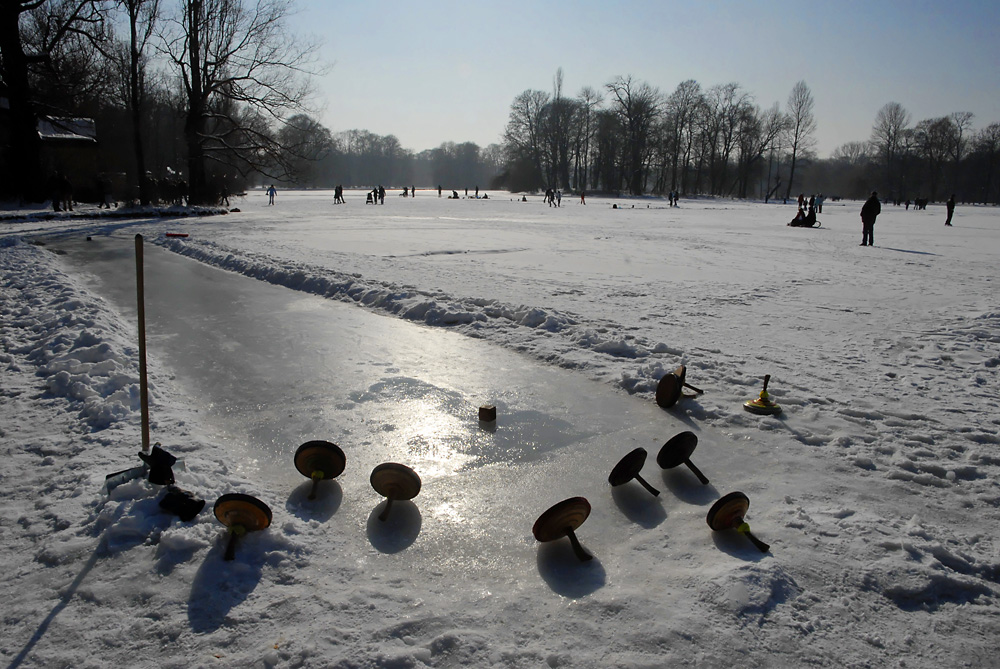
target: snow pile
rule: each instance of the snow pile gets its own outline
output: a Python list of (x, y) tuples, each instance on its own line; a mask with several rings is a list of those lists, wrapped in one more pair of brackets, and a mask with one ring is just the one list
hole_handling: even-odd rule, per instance
[(92, 429), (102, 429), (128, 416), (139, 408), (139, 387), (137, 369), (137, 347), (129, 343), (136, 340), (134, 332), (127, 331), (113, 316), (106, 305), (88, 295), (78, 281), (67, 276), (56, 267), (57, 259), (53, 254), (16, 240), (7, 242), (0, 261), (0, 317), (5, 325), (0, 341), (4, 351), (4, 360), (10, 371), (21, 371), (22, 366), (29, 365), (41, 379), (48, 397), (66, 399)]
[[(615, 358), (637, 359), (649, 356), (651, 352), (671, 352), (664, 344), (646, 341), (634, 335), (597, 330), (581, 324), (570, 315), (534, 306), (512, 305), (491, 299), (463, 298), (445, 293), (431, 293), (304, 263), (281, 262), (262, 254), (241, 252), (214, 242), (195, 239), (158, 238), (153, 241), (175, 252), (218, 267), (281, 286), (341, 301), (354, 302), (390, 315), (435, 326), (447, 326), (469, 335), (488, 339), (534, 355), (544, 361), (568, 368), (586, 368), (590, 364), (580, 359), (579, 350), (590, 351)], [(642, 368), (641, 373), (655, 375), (638, 379), (623, 379), (621, 386), (630, 391), (652, 389), (663, 372), (660, 365)], [(560, 343), (555, 345), (549, 335), (558, 336)]]

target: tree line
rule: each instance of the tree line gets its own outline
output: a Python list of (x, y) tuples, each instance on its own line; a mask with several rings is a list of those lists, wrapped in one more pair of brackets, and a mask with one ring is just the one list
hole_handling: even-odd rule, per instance
[(827, 160), (816, 157), (814, 97), (804, 81), (795, 84), (783, 110), (777, 103), (765, 108), (737, 82), (704, 87), (695, 80), (682, 81), (670, 94), (632, 76), (620, 76), (598, 88), (585, 86), (574, 97), (564, 93), (562, 68), (556, 71), (551, 91), (526, 90), (514, 98), (500, 142), (482, 148), (472, 142), (449, 143), (418, 153), (402, 147), (397, 137), (356, 130), (333, 133), (309, 114), (310, 82), (322, 69), (315, 58), (317, 45), (288, 33), (284, 24), (294, 0), (0, 0), (0, 93), (7, 101), (0, 135), (3, 195), (44, 201), (51, 166), (43, 164), (38, 124), (42, 119), (84, 117), (97, 121), (99, 171), (121, 177), (130, 198), (145, 203), (156, 200), (160, 182), (182, 182), (192, 204), (212, 204), (250, 182), (265, 180), (306, 187), (410, 185), (533, 191), (547, 188), (614, 193), (705, 195), (744, 198), (792, 198), (802, 191), (823, 191), (827, 196), (862, 197), (876, 187), (889, 198), (938, 200), (954, 192), (960, 200), (996, 203), (1000, 194), (1000, 123), (976, 130), (969, 111), (914, 123), (901, 104), (893, 102), (878, 110), (869, 139), (842, 144)]
[(158, 180), (183, 181), (191, 204), (214, 204), (232, 184), (255, 172), (281, 177), (293, 173), (294, 161), (309, 149), (288, 141), (287, 122), (303, 110), (309, 95), (310, 75), (318, 72), (315, 59), (316, 45), (291, 36), (284, 27), (292, 0), (1, 0), (0, 5), (0, 73), (7, 110), (4, 126), (3, 187), (10, 194), (32, 202), (47, 199), (46, 185), (51, 167), (43, 164), (39, 120), (84, 117), (94, 119), (99, 130), (99, 165), (102, 172), (126, 174), (129, 191), (144, 204), (152, 201)]
[(897, 102), (888, 103), (877, 113), (869, 140), (845, 143), (827, 159), (818, 159), (815, 152), (817, 122), (813, 95), (804, 80), (794, 85), (783, 111), (777, 103), (764, 109), (738, 82), (704, 87), (694, 80), (683, 81), (669, 94), (631, 76), (617, 77), (600, 89), (585, 87), (573, 98), (563, 95), (561, 68), (554, 77), (552, 92), (528, 89), (514, 99), (503, 138), (505, 165), (500, 182), (514, 190), (531, 190), (549, 187), (637, 195), (675, 193), (743, 198), (794, 198), (803, 190), (854, 198), (864, 197), (877, 187), (891, 199), (945, 199), (951, 193), (966, 202), (997, 203), (1000, 192), (998, 141), (1000, 124), (994, 123), (976, 131), (971, 112), (960, 112), (911, 124), (910, 114)]

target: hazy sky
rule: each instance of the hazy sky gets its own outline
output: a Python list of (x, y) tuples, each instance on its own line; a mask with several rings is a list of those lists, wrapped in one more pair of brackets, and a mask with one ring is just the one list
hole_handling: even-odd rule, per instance
[(997, 0), (933, 2), (925, 0), (739, 0), (610, 0), (454, 1), (402, 2), (391, 0), (369, 3), (322, 0), (297, 0), (290, 26), (293, 33), (322, 40), (321, 54), (330, 71), (317, 82), (321, 121), (334, 132), (356, 128), (398, 137), (404, 147), (418, 152), (448, 142), (499, 143), (514, 97), (528, 88), (551, 92), (556, 69), (563, 68), (563, 95), (575, 96), (584, 85), (599, 89), (619, 75), (631, 75), (670, 94), (682, 80), (694, 79), (704, 87), (736, 81), (764, 108), (778, 102), (783, 110), (794, 83), (804, 79), (815, 98), (817, 152), (824, 157), (843, 142), (868, 139), (877, 110), (889, 101), (899, 102), (912, 114), (912, 123), (958, 111), (973, 111), (975, 129), (1000, 120), (1000, 4)]

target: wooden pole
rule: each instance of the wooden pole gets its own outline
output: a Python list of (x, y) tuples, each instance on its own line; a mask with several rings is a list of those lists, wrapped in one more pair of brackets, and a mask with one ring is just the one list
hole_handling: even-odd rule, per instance
[(142, 436), (142, 453), (150, 453), (149, 414), (146, 357), (145, 319), (144, 298), (143, 255), (143, 240), (141, 234), (135, 234), (137, 292), (139, 351), (140, 389)]

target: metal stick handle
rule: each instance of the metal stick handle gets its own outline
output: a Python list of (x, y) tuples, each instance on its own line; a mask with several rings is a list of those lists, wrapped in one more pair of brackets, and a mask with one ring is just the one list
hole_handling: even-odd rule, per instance
[(637, 481), (645, 488), (651, 493), (658, 497), (661, 492), (652, 486), (640, 476), (636, 474), (635, 479)]
[(385, 521), (388, 517), (393, 501), (391, 498), (387, 498), (385, 510), (377, 517), (381, 521)]
[(587, 553), (579, 542), (573, 530), (568, 528), (567, 529), (567, 535), (571, 543), (574, 552), (580, 561), (588, 561), (594, 557)]
[(685, 463), (689, 468), (696, 476), (703, 485), (707, 485), (709, 481), (701, 471), (689, 460), (685, 460)]
[(226, 550), (224, 556), (224, 560), (231, 561), (235, 559), (235, 550), (237, 538), (237, 532), (230, 532)]

